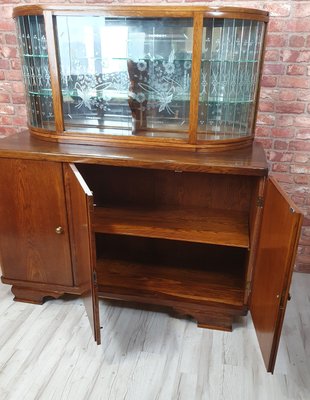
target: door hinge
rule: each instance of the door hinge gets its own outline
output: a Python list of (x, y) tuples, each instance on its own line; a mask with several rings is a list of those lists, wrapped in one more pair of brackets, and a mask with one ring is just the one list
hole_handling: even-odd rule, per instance
[(285, 294), (283, 292), (281, 295), (277, 295), (277, 299), (278, 298), (280, 299), (279, 306), (279, 307), (282, 311), (284, 307)]
[(249, 292), (251, 291), (251, 281), (247, 281), (245, 286), (245, 290)]
[(97, 276), (96, 271), (93, 271), (93, 281), (96, 286), (97, 283)]
[(258, 196), (257, 199), (256, 203), (258, 207), (263, 208), (264, 204), (264, 198), (262, 196)]

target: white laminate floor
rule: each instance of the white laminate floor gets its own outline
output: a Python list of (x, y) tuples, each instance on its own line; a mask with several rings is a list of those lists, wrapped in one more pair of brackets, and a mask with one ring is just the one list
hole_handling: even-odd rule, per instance
[(288, 305), (276, 367), (274, 375), (266, 373), (250, 317), (241, 319), (232, 333), (220, 332), (197, 328), (194, 322), (172, 318), (164, 314), (114, 307), (101, 303), (102, 346), (95, 345), (81, 299), (71, 298), (49, 301), (42, 306), (38, 306), (13, 302), (10, 287), (0, 284), (0, 400), (171, 400), (310, 400), (310, 275), (294, 274), (292, 290), (292, 299)]

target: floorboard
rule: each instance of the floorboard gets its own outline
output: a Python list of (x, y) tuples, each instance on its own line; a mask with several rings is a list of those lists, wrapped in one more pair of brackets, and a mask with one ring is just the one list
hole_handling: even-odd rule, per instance
[(9, 286), (0, 284), (0, 400), (7, 400), (270, 400), (310, 400), (310, 275), (294, 273), (291, 299), (288, 306), (274, 375), (266, 373), (250, 316), (239, 319), (230, 333), (197, 328), (194, 322), (170, 317), (166, 314), (121, 308), (101, 302), (102, 346), (97, 346), (92, 339), (90, 327), (80, 298), (70, 297), (47, 302), (42, 306), (13, 302)]

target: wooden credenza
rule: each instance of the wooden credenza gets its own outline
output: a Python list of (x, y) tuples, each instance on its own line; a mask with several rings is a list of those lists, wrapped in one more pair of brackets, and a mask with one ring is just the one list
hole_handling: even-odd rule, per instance
[(251, 313), (267, 370), (273, 371), (284, 316), (301, 224), (301, 214), (287, 198), (273, 179), (269, 178), (264, 152), (260, 144), (230, 152), (203, 153), (184, 151), (121, 148), (54, 143), (38, 140), (26, 132), (2, 140), (0, 144), (0, 246), (2, 282), (11, 285), (15, 300), (41, 304), (48, 297), (56, 298), (66, 293), (83, 295), (96, 341), (100, 344), (99, 298), (121, 301), (125, 304), (163, 310), (175, 315), (194, 318), (200, 326), (214, 329), (231, 330), (234, 317)]

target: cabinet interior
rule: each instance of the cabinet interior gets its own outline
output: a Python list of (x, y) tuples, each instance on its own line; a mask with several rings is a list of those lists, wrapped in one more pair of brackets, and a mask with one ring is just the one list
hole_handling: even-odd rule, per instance
[(98, 292), (104, 297), (135, 300), (133, 293), (137, 293), (148, 303), (152, 303), (159, 298), (167, 305), (176, 300), (193, 303), (224, 304), (239, 308), (243, 307), (248, 255), (250, 246), (251, 212), (257, 182), (255, 178), (247, 176), (182, 172), (176, 171), (77, 164), (79, 170), (93, 194), (95, 203), (92, 225), (96, 238)]

